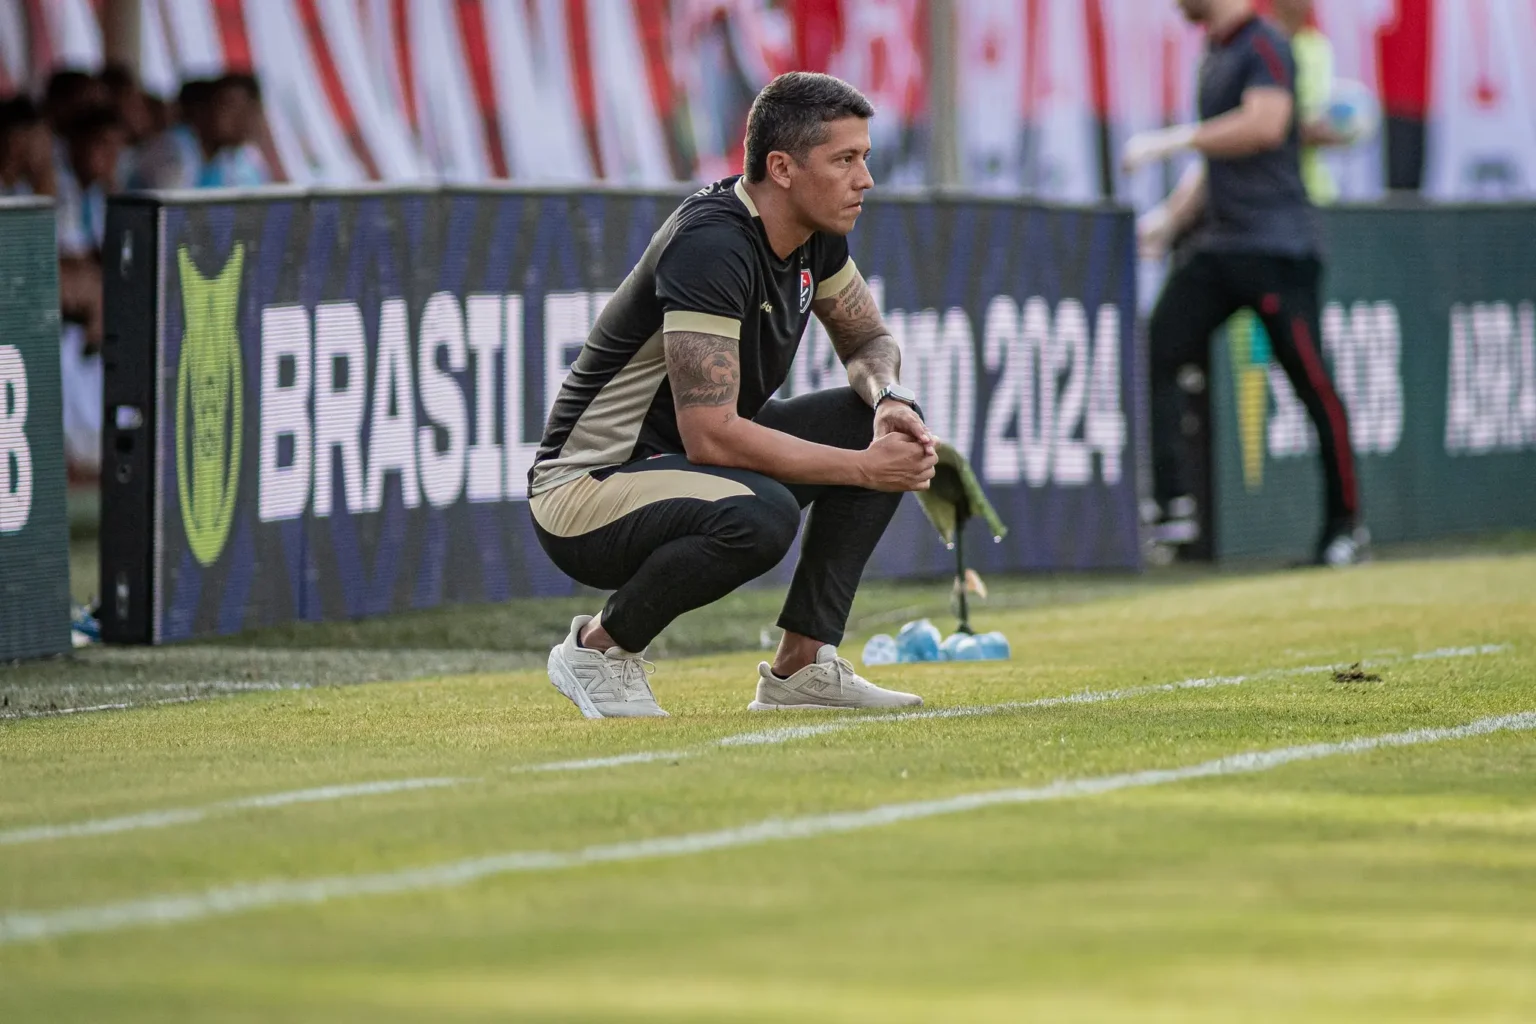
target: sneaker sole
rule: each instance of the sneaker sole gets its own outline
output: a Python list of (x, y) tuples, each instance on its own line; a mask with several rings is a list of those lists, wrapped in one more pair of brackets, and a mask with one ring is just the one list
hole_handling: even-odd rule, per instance
[(1180, 546), (1194, 543), (1200, 539), (1199, 523), (1175, 521), (1155, 525), (1149, 531), (1152, 538), (1158, 542), (1174, 546)]
[(560, 647), (554, 647), (546, 664), (551, 683), (559, 692), (577, 706), (586, 719), (600, 719), (605, 717), (595, 706), (579, 682), (571, 673), (560, 656)]
[(754, 700), (746, 707), (750, 711), (811, 710), (827, 710), (848, 711), (871, 710), (895, 710), (922, 706), (920, 701), (915, 704), (889, 705), (863, 705), (796, 704), (786, 705), (764, 703)]

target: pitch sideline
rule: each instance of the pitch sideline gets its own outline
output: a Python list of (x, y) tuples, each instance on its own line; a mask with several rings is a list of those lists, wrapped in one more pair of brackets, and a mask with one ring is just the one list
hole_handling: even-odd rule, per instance
[(951, 797), (785, 819), (768, 819), (736, 828), (591, 846), (572, 852), (512, 852), (389, 872), (238, 884), (202, 892), (35, 913), (13, 913), (0, 916), (0, 945), (208, 919), (269, 907), (323, 903), (342, 898), (399, 894), (458, 887), (505, 874), (570, 869), (595, 864), (678, 857), (781, 841), (839, 834), (993, 807), (1069, 799), (1204, 778), (1260, 773), (1298, 762), (1383, 749), (1444, 742), (1497, 733), (1536, 730), (1536, 711), (1485, 718), (1456, 727), (1418, 729), (1341, 741), (1244, 752), (1180, 767), (1057, 781), (1044, 786), (980, 791)]
[[(877, 724), (986, 715), (1025, 709), (1116, 701), (1163, 692), (1237, 685), (1261, 679), (1280, 678), (1337, 670), (1339, 665), (1309, 665), (1230, 676), (1197, 677), (1174, 682), (1103, 691), (1091, 691), (1015, 702), (852, 717), (845, 720), (735, 734), (715, 740), (695, 751), (642, 751), (625, 754), (515, 766), (506, 770), (516, 773), (579, 771), (688, 758), (707, 749), (771, 745)], [(171, 808), (67, 824), (28, 826), (0, 832), (0, 846), (110, 834), (196, 823), (222, 812), (265, 808), (483, 782), (483, 777), (466, 778), (416, 778), (343, 784), (245, 797), (191, 808)], [(1427, 650), (1399, 658), (1362, 662), (1370, 668), (1404, 662), (1479, 656), (1505, 652), (1509, 644)]]

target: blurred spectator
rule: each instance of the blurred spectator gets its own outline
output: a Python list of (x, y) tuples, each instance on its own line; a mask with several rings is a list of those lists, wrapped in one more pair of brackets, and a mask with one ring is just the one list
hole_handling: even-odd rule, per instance
[(22, 96), (0, 104), (0, 195), (53, 195), (56, 189), (51, 135), (41, 113), (30, 99)]
[(106, 195), (116, 189), (118, 164), (128, 141), (127, 132), (115, 110), (108, 106), (81, 111), (66, 128), (59, 151), (62, 157), (56, 169), (57, 187), (58, 242), (61, 256), (93, 255), (99, 250), (105, 231)]
[(169, 127), (173, 128), (177, 126), (190, 124), (196, 117), (200, 116), (199, 112), (211, 95), (215, 83), (213, 79), (188, 79), (183, 82), (176, 98)]
[(109, 103), (116, 111), (127, 133), (130, 145), (139, 145), (155, 135), (158, 130), (154, 122), (148, 97), (141, 89), (133, 71), (122, 64), (108, 64), (99, 77), (109, 93)]
[(104, 330), (101, 261), (108, 195), (124, 184), (145, 188), (250, 187), (272, 180), (262, 151), (271, 147), (257, 79), (249, 73), (185, 82), (174, 104), (145, 94), (130, 69), (113, 64), (96, 77), (74, 68), (56, 72), (48, 81), (41, 107), (24, 97), (0, 103), (0, 194), (44, 194), (56, 197), (65, 445), (72, 480), (99, 475), (102, 416), (102, 370), (99, 348)]
[(99, 77), (109, 93), (109, 106), (115, 110), (127, 136), (127, 145), (123, 151), (116, 174), (118, 185), (127, 184), (134, 176), (139, 147), (158, 133), (152, 121), (147, 97), (140, 88), (134, 72), (122, 64), (108, 64)]
[(108, 105), (112, 98), (106, 83), (88, 72), (77, 69), (63, 69), (51, 75), (45, 88), (42, 110), (44, 116), (55, 133), (59, 134), (84, 111)]
[(248, 187), (272, 183), (274, 177), (267, 154), (275, 154), (275, 147), (265, 115), (259, 79), (254, 74), (232, 73), (225, 77), (224, 82), (244, 92), (245, 98), (243, 141), (232, 153), (233, 164), (228, 173), (232, 184)]
[(103, 374), (99, 348), (103, 329), (103, 306), (100, 262), (93, 256), (60, 259), (59, 276), (61, 313), (64, 321), (61, 333), (61, 375), (66, 459), (71, 479), (97, 477), (100, 466), (100, 438), (102, 426)]
[(160, 97), (150, 94), (143, 94), (150, 125), (149, 138), (153, 138), (169, 130), (175, 122), (176, 109), (173, 103), (168, 102)]
[(113, 107), (105, 106), (81, 110), (67, 126), (58, 151), (64, 156), (56, 169), (61, 314), (66, 322), (60, 337), (66, 454), (73, 477), (99, 474), (102, 419), (102, 369), (99, 351), (104, 326), (99, 252), (105, 235), (106, 196), (115, 189), (120, 160), (128, 141), (128, 132)]
[(1273, 14), (1278, 24), (1290, 38), (1296, 69), (1295, 88), (1297, 115), (1302, 134), (1301, 167), (1304, 184), (1314, 204), (1327, 205), (1336, 201), (1339, 194), (1338, 186), (1321, 152), (1322, 147), (1337, 145), (1347, 142), (1327, 125), (1325, 114), (1333, 91), (1334, 57), (1332, 45), (1325, 35), (1316, 27), (1312, 0), (1273, 0)]
[(185, 83), (179, 98), (182, 120), (144, 149), (133, 184), (137, 188), (172, 189), (211, 187), (248, 187), (264, 184), (271, 178), (254, 143), (262, 124), (259, 87), (252, 75), (229, 75), (217, 80)]

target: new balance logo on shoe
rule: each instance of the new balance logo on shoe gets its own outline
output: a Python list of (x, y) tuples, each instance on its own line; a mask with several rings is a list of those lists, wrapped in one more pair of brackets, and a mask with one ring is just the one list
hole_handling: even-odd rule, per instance
[(850, 662), (837, 656), (836, 648), (825, 644), (818, 652), (816, 661), (785, 679), (775, 676), (766, 662), (760, 664), (756, 698), (748, 706), (750, 710), (889, 708), (919, 706), (923, 700), (917, 695), (882, 688), (858, 676)]
[(647, 677), (652, 666), (640, 656), (615, 649), (605, 653), (579, 646), (578, 638), (591, 616), (579, 616), (573, 621), (571, 630), (563, 643), (552, 648), (548, 661), (548, 670), (551, 682), (560, 693), (570, 699), (587, 719), (606, 718), (665, 717), (666, 713), (655, 701)]

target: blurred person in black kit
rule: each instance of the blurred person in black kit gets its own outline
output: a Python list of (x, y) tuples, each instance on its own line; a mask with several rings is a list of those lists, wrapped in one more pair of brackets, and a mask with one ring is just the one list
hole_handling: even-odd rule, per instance
[(1199, 73), (1199, 122), (1139, 134), (1128, 141), (1123, 159), (1129, 171), (1189, 149), (1202, 156), (1165, 202), (1142, 215), (1137, 231), (1144, 256), (1160, 258), (1178, 238), (1180, 251), (1151, 318), (1150, 332), (1155, 498), (1160, 510), (1152, 536), (1168, 544), (1190, 543), (1199, 536), (1198, 508), (1188, 480), (1192, 457), (1182, 429), (1184, 402), (1177, 376), (1192, 363), (1208, 373), (1210, 335), (1239, 309), (1252, 309), (1269, 334), (1274, 359), (1281, 365), (1316, 429), (1325, 478), (1324, 523), (1314, 551), (1315, 563), (1340, 567), (1364, 560), (1369, 538), (1361, 523), (1356, 472), (1346, 411), (1335, 390), (1320, 352), (1320, 282), (1322, 270), (1319, 227), (1302, 178), (1294, 59), (1286, 35), (1257, 16), (1250, 0), (1177, 0), (1188, 19), (1206, 27), (1210, 43)]

